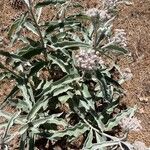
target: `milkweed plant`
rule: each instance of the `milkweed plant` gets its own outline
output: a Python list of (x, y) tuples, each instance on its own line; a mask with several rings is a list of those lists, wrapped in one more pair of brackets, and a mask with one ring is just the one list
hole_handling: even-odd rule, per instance
[[(138, 131), (142, 129), (140, 122), (134, 115), (136, 108), (120, 108), (120, 101), (124, 94), (121, 84), (127, 80), (132, 79), (132, 73), (128, 70), (122, 73), (114, 59), (122, 54), (128, 55), (126, 34), (123, 29), (116, 29), (112, 26), (117, 14), (117, 5), (124, 2), (128, 5), (129, 1), (117, 0), (103, 0), (102, 7), (98, 9), (94, 8), (87, 10), (78, 2), (70, 0), (46, 0), (36, 3), (31, 0), (24, 0), (26, 7), (26, 11), (18, 18), (14, 21), (9, 30), (8, 35), (10, 43), (8, 50), (0, 49), (0, 55), (4, 61), (0, 63), (1, 70), (0, 75), (1, 80), (13, 81), (13, 86), (10, 92), (3, 100), (0, 106), (0, 115), (3, 120), (0, 124), (0, 143), (1, 149), (9, 149), (9, 144), (13, 139), (17, 138), (19, 142), (18, 149), (22, 150), (45, 149), (54, 149), (59, 146), (63, 149), (104, 150), (116, 150), (125, 149), (134, 150), (140, 142), (136, 142), (135, 146), (127, 141), (127, 136), (130, 131)], [(56, 11), (55, 15), (51, 20), (45, 21), (42, 17), (43, 8), (50, 6)], [(15, 48), (17, 50), (11, 53), (9, 49), (18, 43), (22, 44), (20, 48)], [(13, 107), (16, 112), (13, 114), (6, 111), (5, 106)], [(70, 13), (72, 9), (84, 10), (77, 13)], [(82, 144), (75, 144), (80, 139)], [(116, 79), (114, 71), (118, 72)], [(15, 126), (17, 130), (12, 130)], [(40, 143), (41, 140), (45, 141)]]

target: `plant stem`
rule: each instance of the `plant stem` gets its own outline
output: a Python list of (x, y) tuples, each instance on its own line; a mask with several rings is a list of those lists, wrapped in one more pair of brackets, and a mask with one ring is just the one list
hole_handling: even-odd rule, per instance
[(29, 10), (34, 22), (38, 32), (39, 36), (41, 40), (41, 45), (44, 49), (45, 48), (44, 43), (43, 37), (41, 32), (40, 29), (40, 28), (37, 22), (33, 12), (32, 7), (30, 7)]
[(30, 13), (32, 17), (34, 22), (37, 29), (37, 31), (41, 40), (41, 46), (44, 50), (44, 55), (46, 62), (47, 60), (47, 55), (44, 43), (44, 40), (39, 26), (37, 22), (32, 9), (32, 5), (30, 3), (30, 6), (28, 8)]
[[(31, 17), (32, 17), (35, 24), (35, 26), (37, 29), (37, 31), (39, 35), (41, 42), (41, 46), (43, 49), (44, 58), (46, 62), (48, 62), (48, 58), (46, 48), (44, 43), (44, 39), (41, 32), (40, 28), (36, 19), (33, 11), (32, 4), (31, 0), (29, 0), (29, 7), (27, 4), (27, 7), (31, 15)], [(50, 70), (48, 66), (47, 68), (50, 75)]]
[(94, 50), (96, 48), (97, 44), (97, 28), (95, 28), (94, 31), (95, 36), (94, 41)]

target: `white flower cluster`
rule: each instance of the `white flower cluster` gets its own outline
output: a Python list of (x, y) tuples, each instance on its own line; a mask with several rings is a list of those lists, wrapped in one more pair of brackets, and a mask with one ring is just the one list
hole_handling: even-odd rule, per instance
[(115, 34), (113, 38), (110, 40), (113, 42), (116, 44), (117, 44), (123, 47), (126, 47), (127, 45), (126, 32), (125, 33), (124, 29), (115, 29)]
[(84, 49), (80, 50), (75, 54), (75, 56), (77, 64), (78, 67), (82, 69), (89, 70), (91, 70), (95, 68), (99, 65), (105, 64), (104, 63), (101, 57), (99, 57), (99, 53), (94, 51), (95, 50), (89, 50), (91, 51), (83, 50)]
[(92, 18), (96, 18), (99, 17), (99, 10), (96, 8), (93, 8), (89, 9), (86, 13), (86, 15)]
[(142, 129), (142, 127), (140, 123), (142, 122), (135, 117), (131, 118), (127, 117), (124, 118), (123, 118), (119, 124), (120, 124), (121, 128), (125, 130), (126, 131), (138, 131)]
[(91, 8), (93, 9), (89, 9), (86, 13), (87, 16), (91, 17), (91, 19), (95, 21), (96, 19), (99, 20), (103, 21), (109, 19), (110, 17), (110, 16), (107, 11), (108, 10), (99, 10), (96, 8)]

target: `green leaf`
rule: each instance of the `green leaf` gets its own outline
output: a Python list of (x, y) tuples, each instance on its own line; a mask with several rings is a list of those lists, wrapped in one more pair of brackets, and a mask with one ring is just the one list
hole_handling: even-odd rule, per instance
[(6, 72), (0, 72), (0, 81), (7, 78), (11, 78), (11, 73), (4, 71)]
[(77, 19), (86, 20), (90, 20), (90, 17), (86, 15), (79, 13), (77, 14), (68, 16), (66, 19), (67, 20)]
[(62, 95), (64, 96), (59, 96), (58, 99), (62, 104), (66, 103), (71, 97), (68, 95)]
[(54, 139), (58, 139), (65, 136), (69, 136), (69, 138), (70, 136), (69, 141), (73, 140), (73, 139), (78, 137), (84, 133), (88, 130), (89, 130), (89, 126), (88, 128), (85, 124), (81, 123), (80, 123), (76, 124), (76, 125), (72, 127), (68, 127), (68, 128), (62, 131), (52, 131), (54, 130), (49, 131), (49, 135), (51, 136), (46, 137), (50, 140)]
[[(105, 141), (106, 142), (107, 141), (106, 137), (103, 137), (96, 132), (95, 133), (97, 144)], [(107, 149), (103, 147), (104, 148), (99, 148), (99, 150), (107, 150)]]
[(26, 13), (24, 14), (18, 19), (14, 22), (10, 28), (9, 32), (8, 33), (8, 37), (11, 38), (13, 34), (16, 35), (16, 37), (15, 35), (13, 41), (15, 41), (18, 36), (17, 34), (19, 33), (22, 28), (22, 27), (26, 20), (28, 13)]
[(21, 19), (17, 19), (12, 25), (8, 33), (8, 37), (11, 38), (12, 35), (16, 30), (19, 26), (20, 20)]
[(91, 98), (91, 95), (88, 89), (88, 86), (85, 84), (83, 84), (83, 91), (82, 89), (83, 97), (86, 98)]
[[(25, 112), (28, 113), (29, 111), (27, 103), (22, 100), (18, 100), (15, 104), (16, 108), (18, 108), (20, 111), (20, 109)], [(10, 101), (9, 100), (10, 105), (12, 105)]]
[(45, 98), (41, 99), (43, 100), (40, 99), (33, 105), (30, 111), (27, 116), (27, 120), (32, 120), (37, 116), (35, 114), (43, 107), (43, 103), (48, 102), (48, 98), (47, 97)]
[(124, 48), (117, 45), (110, 45), (106, 47), (105, 48), (106, 52), (108, 50), (113, 50), (120, 53), (124, 53), (124, 54), (128, 53), (128, 50)]
[(52, 42), (54, 43), (59, 41), (64, 40), (65, 36), (66, 38), (67, 33), (65, 32), (62, 32), (58, 33), (52, 36), (53, 37), (48, 36), (50, 37)]
[(90, 48), (92, 47), (88, 44), (82, 42), (70, 41), (62, 41), (64, 42), (59, 42), (54, 44), (53, 46), (59, 49), (60, 48), (64, 49), (69, 48), (76, 48), (83, 47)]
[(110, 103), (109, 103), (107, 107), (103, 109), (102, 114), (104, 114), (105, 118), (104, 116), (104, 119), (108, 118), (106, 116), (107, 113), (108, 115), (108, 116), (112, 114), (114, 110), (114, 108), (116, 108), (117, 107), (119, 103), (119, 99), (118, 99), (114, 101), (113, 101)]
[(24, 96), (24, 103), (25, 101), (27, 105), (29, 110), (31, 110), (33, 105), (35, 102), (33, 91), (30, 85), (29, 86), (29, 82), (28, 85), (24, 84), (20, 85), (18, 85), (18, 88), (21, 90), (22, 94), (23, 98)]
[(68, 74), (69, 74), (69, 69), (70, 69), (67, 62), (63, 62), (61, 59), (51, 55), (48, 55), (48, 58), (50, 61), (51, 59), (53, 64), (57, 64), (62, 70), (64, 72)]
[(29, 8), (30, 6), (30, 1), (28, 0), (24, 0), (24, 1)]
[(1, 69), (5, 69), (5, 67), (0, 61), (0, 67)]
[(2, 122), (4, 123), (0, 123), (0, 130), (6, 128), (8, 123), (6, 122)]
[[(3, 117), (4, 117), (8, 120), (10, 120), (11, 119), (13, 115), (5, 111), (1, 110), (0, 111), (0, 116)], [(15, 123), (20, 124), (24, 124), (23, 118), (17, 118), (16, 120), (15, 118)]]
[(48, 28), (46, 30), (46, 34), (48, 34), (52, 32), (57, 28), (63, 28), (64, 26), (64, 22), (53, 21), (48, 24)]
[(110, 146), (118, 145), (119, 143), (119, 141), (108, 141), (106, 142), (107, 141), (99, 143), (93, 144), (90, 148), (86, 148), (83, 150), (97, 150), (101, 148), (104, 148)]
[(62, 4), (66, 2), (66, 0), (45, 0), (45, 1), (37, 3), (35, 7), (35, 8), (44, 7), (48, 5), (54, 4), (52, 5), (61, 4)]
[(42, 13), (42, 9), (44, 8), (37, 8), (36, 11), (37, 19), (36, 20), (38, 24), (39, 21)]
[(85, 8), (78, 2), (74, 2), (76, 3), (73, 3), (73, 7), (78, 8), (79, 7), (83, 9)]
[(16, 113), (15, 113), (8, 122), (7, 126), (4, 133), (3, 138), (6, 138), (9, 130), (13, 125), (14, 124), (14, 120), (19, 116), (21, 112), (20, 111)]
[(60, 29), (62, 28), (63, 30), (65, 28), (69, 30), (69, 29), (73, 29), (75, 27), (80, 27), (81, 25), (81, 23), (75, 20), (68, 21), (70, 20), (66, 21), (67, 20), (63, 21), (59, 22), (61, 21), (53, 21), (47, 24), (46, 26), (48, 26), (47, 30), (46, 28), (46, 34), (49, 34), (56, 30), (57, 28)]
[(33, 75), (38, 73), (42, 68), (44, 68), (47, 63), (44, 61), (40, 61), (42, 62), (36, 62), (38, 63), (34, 64), (34, 67), (33, 65), (30, 71), (29, 76), (33, 76)]
[(4, 56), (11, 59), (19, 61), (25, 61), (25, 59), (24, 59), (18, 55), (11, 53), (6, 51), (0, 50), (0, 55)]
[(64, 85), (70, 84), (75, 81), (78, 81), (82, 78), (77, 74), (69, 74), (71, 75), (67, 75), (59, 80), (54, 82), (50, 84), (50, 86), (43, 90), (44, 91), (40, 94), (42, 95), (46, 95), (51, 93), (55, 90), (59, 88), (66, 86)]
[(93, 113), (93, 116), (98, 126), (102, 133), (104, 131), (105, 127), (104, 122), (103, 124), (101, 117), (102, 119), (102, 115), (97, 116), (99, 115), (94, 115)]
[(35, 26), (29, 22), (25, 22), (24, 25), (27, 29), (36, 35), (39, 36), (38, 32)]
[(54, 114), (50, 116), (49, 116), (39, 119), (34, 120), (30, 123), (32, 124), (34, 128), (38, 127), (42, 124), (47, 123), (45, 122), (49, 123), (54, 124), (67, 126), (67, 123), (62, 119), (57, 117), (59, 117), (63, 114), (61, 113), (58, 114)]
[(110, 84), (111, 82), (114, 86), (118, 86), (117, 87), (122, 89), (121, 85), (115, 80), (110, 77), (106, 76), (105, 75), (105, 80), (109, 82)]
[(105, 34), (107, 31), (108, 30), (104, 28), (101, 32), (96, 42), (96, 46), (97, 45), (105, 38), (106, 34)]
[(68, 85), (64, 85), (66, 86), (63, 86), (59, 88), (57, 88), (57, 89), (53, 91), (53, 96), (57, 96), (68, 91), (68, 90), (72, 90), (74, 88)]
[(11, 91), (0, 105), (0, 109), (2, 109), (6, 104), (10, 97), (11, 97), (17, 93), (19, 89), (18, 89), (17, 85), (16, 87), (15, 85)]
[(95, 131), (95, 134), (97, 143), (100, 143), (107, 140), (106, 137), (101, 136), (100, 134)]
[(38, 41), (36, 41), (28, 37), (19, 36), (21, 37), (18, 38), (26, 44), (30, 45), (32, 47), (36, 47), (40, 46), (40, 42)]
[(21, 135), (19, 147), (19, 150), (25, 150), (25, 148), (27, 137), (27, 133), (26, 132), (22, 134)]
[(24, 58), (29, 60), (33, 57), (40, 54), (44, 51), (44, 49), (40, 47), (30, 47), (26, 49), (23, 50), (25, 51), (21, 53), (21, 56)]
[(10, 120), (12, 116), (11, 114), (2, 110), (0, 110), (0, 115), (1, 117), (5, 117), (5, 118)]
[(31, 132), (29, 136), (29, 140), (28, 138), (29, 142), (29, 150), (34, 150), (35, 146), (34, 139), (34, 134)]
[[(63, 114), (61, 113), (58, 114), (54, 114), (46, 117), (43, 117), (39, 119), (34, 119), (36, 116), (33, 118), (32, 117), (31, 115), (29, 116), (28, 114), (28, 123), (27, 123), (19, 129), (19, 134), (23, 134), (24, 132), (30, 128), (31, 130), (32, 126), (34, 128), (38, 128), (41, 124), (48, 123), (52, 124), (63, 125), (64, 127), (68, 125), (67, 124), (63, 119), (57, 117), (61, 117), (59, 116)], [(32, 118), (32, 119), (31, 121), (30, 118)]]
[(104, 99), (109, 102), (113, 101), (112, 100), (112, 98), (110, 94), (110, 90), (108, 86), (108, 84), (104, 76), (100, 71), (101, 70), (96, 70), (96, 76), (100, 85), (103, 95)]
[[(129, 150), (133, 150), (134, 148), (134, 146), (130, 144), (131, 143), (124, 141), (126, 142), (122, 141), (121, 140), (122, 145), (125, 145)], [(149, 150), (148, 148), (147, 150)]]

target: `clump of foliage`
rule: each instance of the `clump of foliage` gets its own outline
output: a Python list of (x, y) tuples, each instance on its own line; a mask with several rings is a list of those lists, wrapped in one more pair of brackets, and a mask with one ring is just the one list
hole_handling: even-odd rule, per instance
[[(0, 74), (2, 79), (8, 78), (14, 81), (14, 86), (10, 93), (3, 102), (0, 107), (0, 116), (5, 118), (4, 122), (0, 124), (0, 129), (5, 129), (1, 139), (1, 147), (8, 149), (8, 144), (15, 136), (19, 137), (19, 149), (33, 149), (36, 147), (40, 149), (47, 147), (52, 149), (59, 145), (63, 149), (75, 149), (94, 150), (98, 149), (102, 150), (109, 149), (131, 149), (132, 147), (126, 140), (128, 129), (127, 125), (122, 137), (118, 135), (120, 129), (119, 124), (123, 118), (132, 118), (135, 108), (119, 109), (119, 101), (123, 94), (123, 90), (120, 84), (125, 80), (123, 75), (113, 60), (112, 53), (115, 56), (128, 53), (127, 49), (125, 48), (126, 44), (125, 34), (123, 30), (117, 30), (114, 36), (112, 32), (112, 23), (115, 18), (114, 11), (117, 4), (121, 1), (116, 1), (110, 9), (107, 1), (104, 2), (103, 10), (91, 9), (84, 13), (72, 14), (68, 14), (68, 11), (77, 7), (82, 8), (79, 3), (68, 0), (45, 0), (36, 4), (28, 0), (23, 0), (26, 4), (27, 10), (23, 15), (14, 22), (9, 31), (8, 35), (11, 41), (11, 45), (19, 41), (23, 43), (22, 48), (18, 49), (13, 53), (4, 50), (0, 50), (0, 55), (6, 57), (7, 65), (0, 62), (0, 67), (3, 71)], [(48, 5), (53, 5), (58, 11), (53, 19), (48, 22), (40, 20), (42, 9)], [(9, 104), (17, 111), (13, 114), (4, 111), (5, 106)], [(35, 39), (23, 34), (22, 30), (29, 32), (34, 35)], [(18, 124), (18, 130), (12, 133), (11, 128)], [(116, 70), (120, 73), (117, 79), (114, 76), (113, 71)], [(74, 144), (79, 138), (83, 140), (80, 145)], [(138, 128), (140, 126), (135, 126), (129, 129)], [(107, 63), (111, 59), (111, 66)]]

